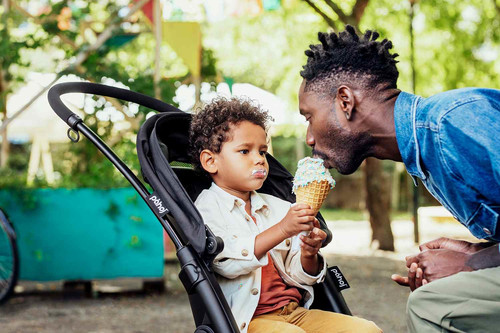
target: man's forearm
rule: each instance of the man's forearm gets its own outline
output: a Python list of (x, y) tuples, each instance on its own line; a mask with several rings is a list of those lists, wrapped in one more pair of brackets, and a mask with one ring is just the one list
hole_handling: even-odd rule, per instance
[(468, 259), (466, 264), (474, 270), (495, 267), (500, 266), (500, 257), (499, 246), (500, 245), (496, 244), (485, 248), (470, 255), (470, 258)]

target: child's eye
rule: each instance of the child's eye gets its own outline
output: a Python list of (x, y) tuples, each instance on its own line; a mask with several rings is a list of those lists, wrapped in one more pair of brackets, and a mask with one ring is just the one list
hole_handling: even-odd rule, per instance
[(267, 155), (268, 152), (266, 151), (260, 151), (260, 155), (264, 156)]
[(243, 154), (248, 154), (249, 150), (245, 149), (238, 151)]

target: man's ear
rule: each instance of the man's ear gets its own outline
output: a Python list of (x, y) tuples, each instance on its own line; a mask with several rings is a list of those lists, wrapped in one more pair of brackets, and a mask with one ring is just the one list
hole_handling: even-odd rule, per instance
[(202, 166), (204, 170), (211, 174), (213, 174), (217, 173), (217, 166), (215, 162), (215, 154), (211, 151), (207, 149), (204, 149), (200, 154), (200, 161)]
[(340, 108), (340, 109), (344, 114), (347, 120), (351, 120), (352, 116), (355, 109), (355, 103), (356, 103), (354, 95), (352, 90), (348, 86), (342, 85), (338, 88), (336, 98), (338, 101)]

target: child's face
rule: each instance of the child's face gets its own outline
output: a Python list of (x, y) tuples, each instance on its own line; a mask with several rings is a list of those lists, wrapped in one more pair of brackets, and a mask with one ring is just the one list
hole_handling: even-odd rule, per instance
[(231, 191), (236, 195), (240, 192), (248, 192), (261, 188), (267, 176), (269, 170), (266, 155), (268, 149), (266, 133), (263, 128), (248, 121), (244, 121), (238, 124), (230, 126), (230, 139), (222, 144), (220, 153), (214, 155), (214, 162), (216, 166), (216, 172), (212, 174), (213, 179), (218, 186), (226, 190)]

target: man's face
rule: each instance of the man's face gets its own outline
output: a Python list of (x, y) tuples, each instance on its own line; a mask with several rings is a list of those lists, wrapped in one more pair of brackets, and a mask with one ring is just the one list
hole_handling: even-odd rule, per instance
[(336, 98), (321, 95), (311, 90), (304, 93), (305, 83), (305, 79), (301, 85), (299, 92), (299, 105), (300, 113), (305, 117), (308, 124), (306, 139), (307, 144), (313, 148), (313, 156), (322, 158), (325, 162), (325, 167), (337, 169), (340, 174), (350, 174), (357, 170), (364, 159), (369, 156), (368, 151), (371, 141), (371, 137), (368, 133), (358, 132), (352, 129), (351, 125), (344, 115)]

